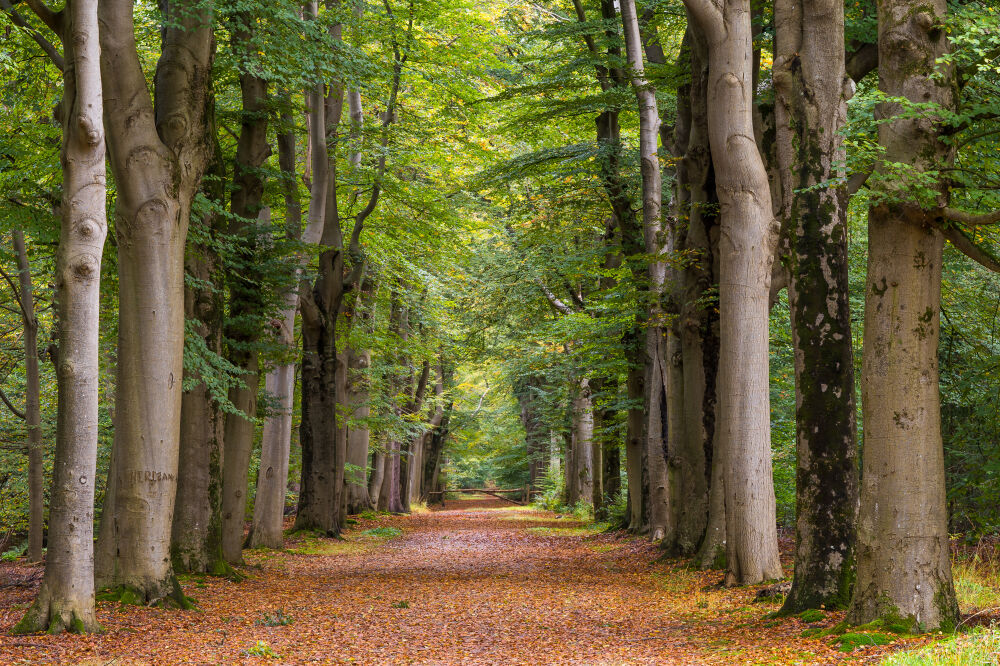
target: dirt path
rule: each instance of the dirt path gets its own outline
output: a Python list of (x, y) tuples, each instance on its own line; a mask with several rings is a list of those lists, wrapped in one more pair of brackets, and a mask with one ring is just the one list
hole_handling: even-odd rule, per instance
[[(248, 551), (248, 579), (238, 583), (208, 578), (185, 579), (185, 592), (196, 599), (202, 612), (99, 605), (99, 618), (107, 633), (97, 636), (6, 636), (32, 597), (33, 586), (0, 587), (0, 663), (121, 664), (263, 664), (342, 663), (383, 664), (633, 664), (835, 663), (846, 657), (823, 642), (799, 638), (805, 626), (800, 620), (768, 621), (764, 616), (775, 607), (750, 603), (755, 590), (723, 590), (715, 587), (721, 572), (694, 572), (676, 565), (651, 563), (657, 552), (648, 543), (618, 535), (592, 534), (574, 520), (488, 501), (449, 502), (448, 509), (405, 517), (373, 516), (353, 526), (344, 542), (301, 537), (288, 552)], [(18, 576), (26, 570), (0, 569), (0, 584)]]

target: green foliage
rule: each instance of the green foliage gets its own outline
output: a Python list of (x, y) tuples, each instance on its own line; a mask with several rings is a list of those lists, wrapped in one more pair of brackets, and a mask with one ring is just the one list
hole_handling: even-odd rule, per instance
[(256, 644), (241, 652), (247, 656), (269, 659), (279, 659), (282, 657), (272, 649), (266, 641), (257, 641)]
[(27, 550), (28, 542), (24, 541), (18, 545), (0, 554), (0, 561), (10, 562), (14, 561), (23, 556)]
[(825, 613), (823, 611), (816, 609), (809, 609), (799, 614), (799, 619), (806, 623), (812, 623), (822, 621), (825, 617)]
[(402, 609), (406, 609), (410, 607), (409, 601), (405, 600), (401, 600), (396, 602), (391, 605), (393, 608)]
[(1000, 630), (978, 628), (966, 634), (953, 635), (943, 640), (926, 645), (912, 651), (898, 652), (879, 662), (883, 666), (968, 666), (995, 663), (996, 656), (1000, 651)]

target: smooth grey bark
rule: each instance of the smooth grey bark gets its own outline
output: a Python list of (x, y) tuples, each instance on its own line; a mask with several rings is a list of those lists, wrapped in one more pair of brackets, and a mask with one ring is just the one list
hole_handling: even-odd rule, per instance
[[(107, 232), (103, 110), (98, 33), (98, 4), (96, 0), (70, 0), (58, 17), (57, 32), (63, 37), (65, 70), (61, 107), (63, 173), (60, 240), (57, 252), (56, 281), (59, 334), (57, 366), (58, 404), (55, 461), (51, 496), (49, 537), (44, 577), (37, 598), (14, 629), (15, 633), (74, 631), (91, 632), (100, 630), (95, 614), (93, 509), (98, 440), (100, 271), (103, 247)], [(30, 287), (22, 290), (22, 299), (30, 295)]]
[[(936, 224), (948, 202), (946, 182), (938, 187), (936, 206), (920, 201), (904, 178), (882, 183), (886, 196), (869, 210), (869, 256), (866, 291), (862, 394), (864, 441), (857, 555), (857, 580), (847, 620), (862, 624), (878, 618), (907, 621), (922, 630), (955, 628), (959, 615), (952, 578), (947, 520), (938, 374), (938, 351), (943, 237)], [(945, 1), (883, 0), (878, 7), (880, 89), (888, 96), (954, 109), (953, 71), (938, 72), (935, 62), (949, 51), (946, 32), (947, 8)], [(878, 114), (887, 121), (878, 126), (885, 162), (909, 164), (918, 172), (937, 169), (953, 160), (954, 148), (942, 141), (939, 126), (920, 117), (900, 118), (901, 105), (885, 103)]]
[[(646, 446), (644, 402), (646, 394), (645, 383), (645, 339), (643, 331), (646, 314), (640, 305), (635, 314), (635, 325), (626, 329), (622, 336), (622, 346), (627, 365), (626, 392), (630, 405), (627, 411), (625, 444), (626, 474), (628, 481), (628, 502), (627, 529), (640, 534), (648, 530), (647, 511), (648, 504), (646, 474), (644, 468)], [(633, 206), (633, 200), (620, 168), (622, 148), (621, 144), (618, 106), (609, 106), (596, 119), (597, 142), (602, 151), (601, 166), (602, 183), (611, 205), (614, 220), (619, 227), (621, 252), (640, 295), (644, 295), (647, 276), (643, 230)], [(601, 16), (605, 23), (607, 65), (595, 65), (595, 74), (602, 91), (606, 92), (629, 85), (629, 80), (623, 68), (620, 36), (614, 26), (619, 17), (614, 0), (601, 0)], [(601, 56), (593, 37), (585, 36), (584, 41), (595, 60)], [(586, 23), (587, 19), (582, 2), (573, 0), (578, 22)]]
[(776, 152), (782, 228), (787, 246), (788, 291), (795, 356), (797, 466), (796, 471), (796, 545), (793, 583), (781, 612), (796, 613), (811, 608), (845, 608), (849, 602), (854, 578), (854, 552), (858, 503), (854, 368), (849, 300), (846, 185), (820, 186), (838, 179), (837, 163), (845, 160), (840, 130), (846, 120), (846, 104), (854, 89), (845, 69), (843, 4), (832, 0), (804, 4), (789, 0), (775, 1), (775, 56), (774, 68)]
[[(224, 417), (217, 400), (201, 377), (192, 377), (198, 383), (182, 395), (177, 486), (171, 536), (171, 557), (175, 571), (206, 573), (222, 575), (230, 571), (223, 561), (221, 548), (222, 472)], [(210, 353), (221, 355), (224, 312), (224, 288), (221, 261), (211, 243), (190, 242), (186, 252), (185, 271), (196, 280), (185, 285), (184, 299), (185, 317)], [(219, 205), (223, 205), (225, 169), (221, 157), (221, 150), (216, 141), (213, 161), (208, 170), (216, 177), (207, 184), (205, 194)], [(224, 228), (224, 221), (215, 213), (209, 213), (193, 223), (202, 225), (199, 236), (216, 237)]]
[(719, 5), (709, 0), (685, 0), (690, 15), (706, 37), (709, 58), (708, 125), (721, 208), (720, 341), (720, 361), (718, 387), (719, 442), (724, 463), (728, 584), (751, 584), (782, 577), (777, 542), (770, 445), (768, 312), (775, 225), (767, 176), (754, 136), (752, 50), (749, 0), (726, 0)]
[(120, 275), (118, 356), (115, 435), (107, 492), (97, 547), (96, 576), (98, 586), (111, 586), (142, 604), (167, 598), (186, 605), (170, 564), (170, 538), (178, 468), (184, 334), (184, 253), (191, 204), (212, 153), (207, 118), (211, 105), (211, 68), (214, 52), (212, 10), (183, 3), (160, 3), (164, 18), (161, 55), (154, 80), (156, 103), (154, 108), (137, 52), (132, 3), (125, 0), (102, 0), (99, 7), (102, 74), (109, 155), (117, 186), (116, 227)]
[[(256, 346), (263, 333), (260, 317), (266, 305), (261, 283), (265, 278), (257, 268), (256, 255), (270, 226), (270, 209), (262, 206), (264, 184), (261, 168), (272, 153), (268, 138), (267, 81), (246, 71), (239, 75), (242, 108), (241, 129), (236, 149), (229, 233), (238, 258), (237, 268), (228, 271), (229, 303), (227, 359), (240, 371), (240, 383), (230, 387), (228, 399), (237, 412), (227, 412), (225, 420), (225, 454), (223, 462), (222, 507), (222, 553), (227, 562), (237, 564), (242, 562), (243, 531), (246, 512), (249, 467), (253, 446), (260, 372)], [(234, 50), (253, 50), (250, 34), (241, 29), (233, 35)], [(238, 21), (249, 22), (249, 16), (241, 16)]]
[(664, 256), (671, 251), (662, 219), (662, 180), (658, 152), (660, 118), (654, 89), (645, 76), (642, 40), (634, 0), (621, 0), (620, 4), (626, 51), (632, 85), (638, 103), (640, 130), (640, 167), (642, 179), (643, 236), (646, 255), (653, 257), (648, 263), (646, 279), (650, 297), (648, 324), (645, 328), (644, 372), (645, 438), (645, 456), (649, 488), (647, 512), (651, 539), (660, 540), (672, 536), (673, 526), (667, 465), (667, 448), (669, 439), (667, 405), (669, 391), (666, 329), (660, 323), (664, 317), (661, 302), (665, 289), (667, 268)]

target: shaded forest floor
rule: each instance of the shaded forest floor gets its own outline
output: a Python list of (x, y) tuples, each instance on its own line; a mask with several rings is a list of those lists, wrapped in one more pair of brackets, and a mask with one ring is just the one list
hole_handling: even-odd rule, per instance
[(770, 620), (777, 603), (754, 603), (755, 589), (721, 589), (722, 571), (692, 571), (678, 562), (656, 562), (657, 548), (642, 540), (615, 533), (600, 533), (569, 517), (512, 506), (500, 500), (449, 501), (446, 509), (399, 516), (363, 514), (340, 541), (299, 535), (289, 540), (287, 551), (247, 551), (244, 582), (193, 576), (182, 580), (186, 594), (195, 599), (201, 611), (179, 611), (101, 603), (97, 612), (106, 633), (95, 636), (9, 636), (9, 632), (35, 594), (42, 569), (7, 563), (0, 568), (0, 664), (297, 664), (304, 663), (425, 664), (787, 664), (876, 663), (884, 654), (927, 641), (920, 638), (896, 639), (890, 644), (840, 652), (830, 638), (802, 638), (805, 629), (835, 625), (842, 617), (830, 612), (811, 625), (798, 618)]

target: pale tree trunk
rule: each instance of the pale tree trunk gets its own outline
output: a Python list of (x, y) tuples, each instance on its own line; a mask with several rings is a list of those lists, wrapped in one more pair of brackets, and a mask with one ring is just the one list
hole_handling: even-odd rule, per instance
[[(253, 518), (247, 542), (249, 548), (264, 547), (278, 549), (283, 546), (283, 525), (285, 498), (287, 489), (294, 395), (295, 362), (278, 364), (265, 376), (265, 390), (275, 398), (275, 411), (265, 422), (262, 435), (260, 471), (258, 477)], [(308, 134), (311, 173), (313, 177), (310, 188), (310, 205), (306, 229), (301, 232), (301, 211), (295, 174), (295, 134), (290, 130), (278, 136), (279, 162), (284, 178), (287, 236), (300, 239), (307, 244), (313, 244), (319, 241), (325, 215), (326, 189), (328, 185), (326, 174), (327, 165), (323, 124), (316, 110), (322, 108), (322, 86), (317, 86), (307, 94), (311, 110)], [(294, 289), (285, 294), (277, 338), (289, 351), (295, 347), (294, 330), (300, 290), (309, 288), (303, 284), (299, 289)], [(296, 277), (301, 276), (305, 257), (299, 257)]]
[(558, 477), (561, 472), (561, 467), (559, 451), (559, 435), (554, 431), (550, 431), (549, 444), (549, 474), (553, 477)]
[(351, 410), (351, 423), (348, 427), (347, 462), (361, 469), (353, 472), (346, 482), (345, 497), (345, 509), (347, 514), (356, 514), (370, 508), (372, 503), (369, 496), (366, 472), (368, 466), (370, 433), (366, 421), (370, 414), (368, 380), (365, 375), (371, 363), (371, 352), (367, 350), (358, 351), (348, 346), (346, 353), (347, 357), (348, 381), (347, 403)]
[(644, 252), (657, 258), (649, 262), (646, 276), (651, 299), (649, 323), (646, 327), (644, 360), (645, 450), (649, 488), (648, 518), (650, 535), (655, 541), (670, 536), (672, 531), (667, 464), (668, 426), (667, 411), (668, 390), (666, 333), (662, 323), (664, 316), (660, 303), (666, 284), (666, 264), (662, 257), (671, 250), (665, 238), (661, 215), (662, 201), (662, 181), (658, 153), (660, 121), (654, 89), (645, 77), (642, 41), (634, 0), (623, 0), (620, 4), (628, 63), (639, 110), (640, 134), (640, 162), (642, 182)]
[[(409, 439), (402, 451), (407, 454), (405, 458), (401, 455), (399, 461), (399, 473), (400, 477), (399, 492), (401, 511), (410, 512), (410, 505), (411, 487), (415, 481), (413, 475), (416, 471), (413, 466), (413, 459), (419, 455), (416, 450), (422, 443), (423, 439), (421, 434)], [(430, 366), (428, 361), (424, 361), (421, 368), (421, 373), (412, 399), (404, 409), (403, 414), (407, 416), (419, 415), (422, 411), (428, 383)]]
[[(647, 499), (644, 492), (645, 428), (646, 421), (643, 405), (645, 394), (645, 340), (642, 332), (646, 316), (640, 305), (635, 314), (635, 325), (627, 328), (622, 337), (622, 347), (627, 365), (626, 392), (630, 405), (627, 411), (625, 444), (626, 476), (628, 483), (628, 507), (626, 528), (640, 534), (648, 529), (646, 514)], [(621, 234), (621, 249), (637, 290), (641, 292), (647, 278), (643, 230), (637, 218), (632, 199), (620, 170), (621, 145), (618, 107), (607, 107), (596, 119), (597, 141), (606, 155), (601, 164), (603, 184)], [(601, 0), (601, 16), (608, 26), (606, 30), (608, 41), (607, 55), (610, 67), (595, 66), (597, 81), (605, 92), (628, 85), (626, 73), (618, 64), (622, 59), (619, 37), (613, 26), (618, 17), (614, 0)], [(583, 24), (587, 20), (582, 2), (575, 0), (574, 5), (578, 20)], [(596, 60), (600, 55), (593, 40), (584, 38), (589, 50)]]
[[(222, 514), (222, 468), (224, 415), (204, 380), (183, 394), (181, 406), (181, 429), (177, 485), (171, 539), (171, 557), (175, 571), (206, 573), (223, 575), (231, 571), (222, 558), (221, 544)], [(186, 270), (198, 283), (185, 286), (185, 318), (190, 322), (198, 322), (192, 326), (208, 352), (221, 355), (224, 312), (222, 262), (210, 244), (192, 243), (187, 249)], [(210, 169), (216, 177), (207, 193), (218, 205), (222, 205), (225, 187), (222, 180), (225, 170), (221, 160), (220, 148), (216, 142), (214, 159)], [(220, 216), (210, 213), (197, 222), (204, 226), (200, 235), (216, 237), (225, 225)]]
[(385, 452), (381, 449), (377, 449), (372, 455), (372, 470), (370, 478), (368, 491), (371, 503), (376, 509), (381, 497), (381, 492), (383, 485), (385, 469)]
[(14, 228), (12, 235), (18, 268), (18, 289), (17, 293), (24, 329), (25, 368), (26, 386), (24, 417), (27, 429), (29, 508), (29, 532), (27, 557), (30, 562), (42, 562), (44, 519), (44, 488), (43, 449), (41, 435), (40, 381), (38, 351), (38, 323), (35, 314), (32, 276), (23, 231)]
[(719, 412), (720, 444), (724, 463), (728, 584), (753, 584), (783, 576), (778, 554), (770, 445), (769, 374), (769, 347), (768, 324), (774, 220), (766, 171), (754, 138), (753, 123), (752, 50), (749, 0), (727, 0), (719, 6), (708, 0), (687, 0), (688, 11), (707, 37), (709, 61), (708, 110), (710, 143), (715, 164), (721, 211), (721, 232)]
[(570, 448), (567, 452), (567, 503), (572, 505), (582, 501), (591, 504), (593, 493), (593, 480), (592, 454), (594, 430), (593, 410), (588, 379), (584, 378), (575, 386), (571, 404), (572, 432)]
[[(265, 278), (257, 268), (256, 258), (263, 236), (270, 228), (270, 209), (261, 207), (264, 190), (261, 168), (271, 154), (268, 138), (267, 81), (244, 71), (239, 77), (242, 103), (242, 124), (236, 152), (229, 232), (239, 257), (237, 267), (227, 274), (230, 297), (227, 337), (231, 340), (227, 356), (229, 361), (240, 370), (241, 384), (230, 387), (228, 400), (239, 413), (227, 412), (225, 420), (225, 453), (223, 465), (222, 534), (223, 557), (228, 563), (241, 564), (250, 458), (252, 453), (259, 382), (259, 361), (256, 346), (262, 334), (259, 318), (266, 305), (260, 282)], [(252, 49), (249, 34), (240, 31), (233, 35), (234, 49)], [(250, 17), (242, 16), (239, 21), (248, 21)]]
[(726, 567), (727, 549), (727, 529), (726, 494), (724, 472), (724, 464), (718, 444), (720, 435), (717, 431), (715, 438), (714, 454), (711, 464), (711, 480), (708, 501), (708, 520), (703, 538), (696, 557), (697, 565), (704, 569), (710, 568), (721, 569)]
[[(869, 257), (867, 278), (862, 385), (864, 443), (857, 555), (857, 580), (847, 620), (861, 624), (879, 618), (903, 618), (923, 630), (956, 627), (958, 609), (952, 580), (946, 506), (937, 360), (943, 238), (933, 225), (941, 209), (920, 207), (904, 180), (885, 184), (897, 201), (874, 205), (869, 212)], [(943, 0), (919, 3), (909, 0), (889, 0), (878, 5), (880, 89), (889, 97), (904, 97), (916, 103), (935, 103), (946, 109), (954, 108), (953, 76), (937, 73), (934, 61), (948, 51), (946, 34), (947, 6)], [(893, 120), (878, 126), (886, 162), (912, 165), (918, 171), (940, 168), (952, 159), (954, 150), (941, 140), (938, 126), (921, 117)], [(900, 105), (887, 104), (879, 112), (883, 119), (901, 113)], [(937, 205), (947, 205), (947, 190), (942, 185)]]
[[(70, 0), (59, 16), (58, 33), (63, 36), (65, 69), (63, 97), (61, 102), (63, 183), (61, 232), (57, 255), (56, 280), (59, 333), (57, 366), (58, 400), (56, 445), (45, 575), (36, 599), (13, 631), (17, 633), (74, 631), (91, 632), (100, 630), (95, 614), (93, 527), (93, 507), (96, 472), (98, 426), (100, 271), (106, 230), (105, 146), (102, 119), (102, 95), (97, 0)], [(31, 292), (22, 288), (22, 298)]]
[(187, 604), (172, 572), (169, 549), (178, 464), (184, 335), (184, 253), (191, 203), (212, 152), (207, 130), (214, 45), (211, 12), (170, 4), (163, 4), (162, 52), (154, 81), (157, 102), (154, 110), (137, 52), (131, 2), (106, 0), (100, 3), (102, 69), (109, 153), (117, 187), (116, 207), (120, 286), (120, 314), (115, 437), (105, 503), (97, 548), (97, 585), (110, 585), (127, 600), (145, 603), (169, 597), (177, 604)]
[(793, 584), (781, 610), (792, 614), (811, 608), (846, 608), (854, 578), (854, 551), (858, 502), (858, 480), (855, 447), (855, 388), (849, 301), (846, 186), (816, 187), (838, 177), (836, 163), (845, 159), (840, 130), (846, 119), (846, 102), (854, 89), (845, 71), (843, 4), (831, 0), (809, 3), (780, 0), (775, 4), (775, 60), (772, 74), (775, 93), (776, 151), (780, 188), (782, 226), (788, 247), (789, 299), (795, 355), (797, 462), (796, 475), (796, 548)]

